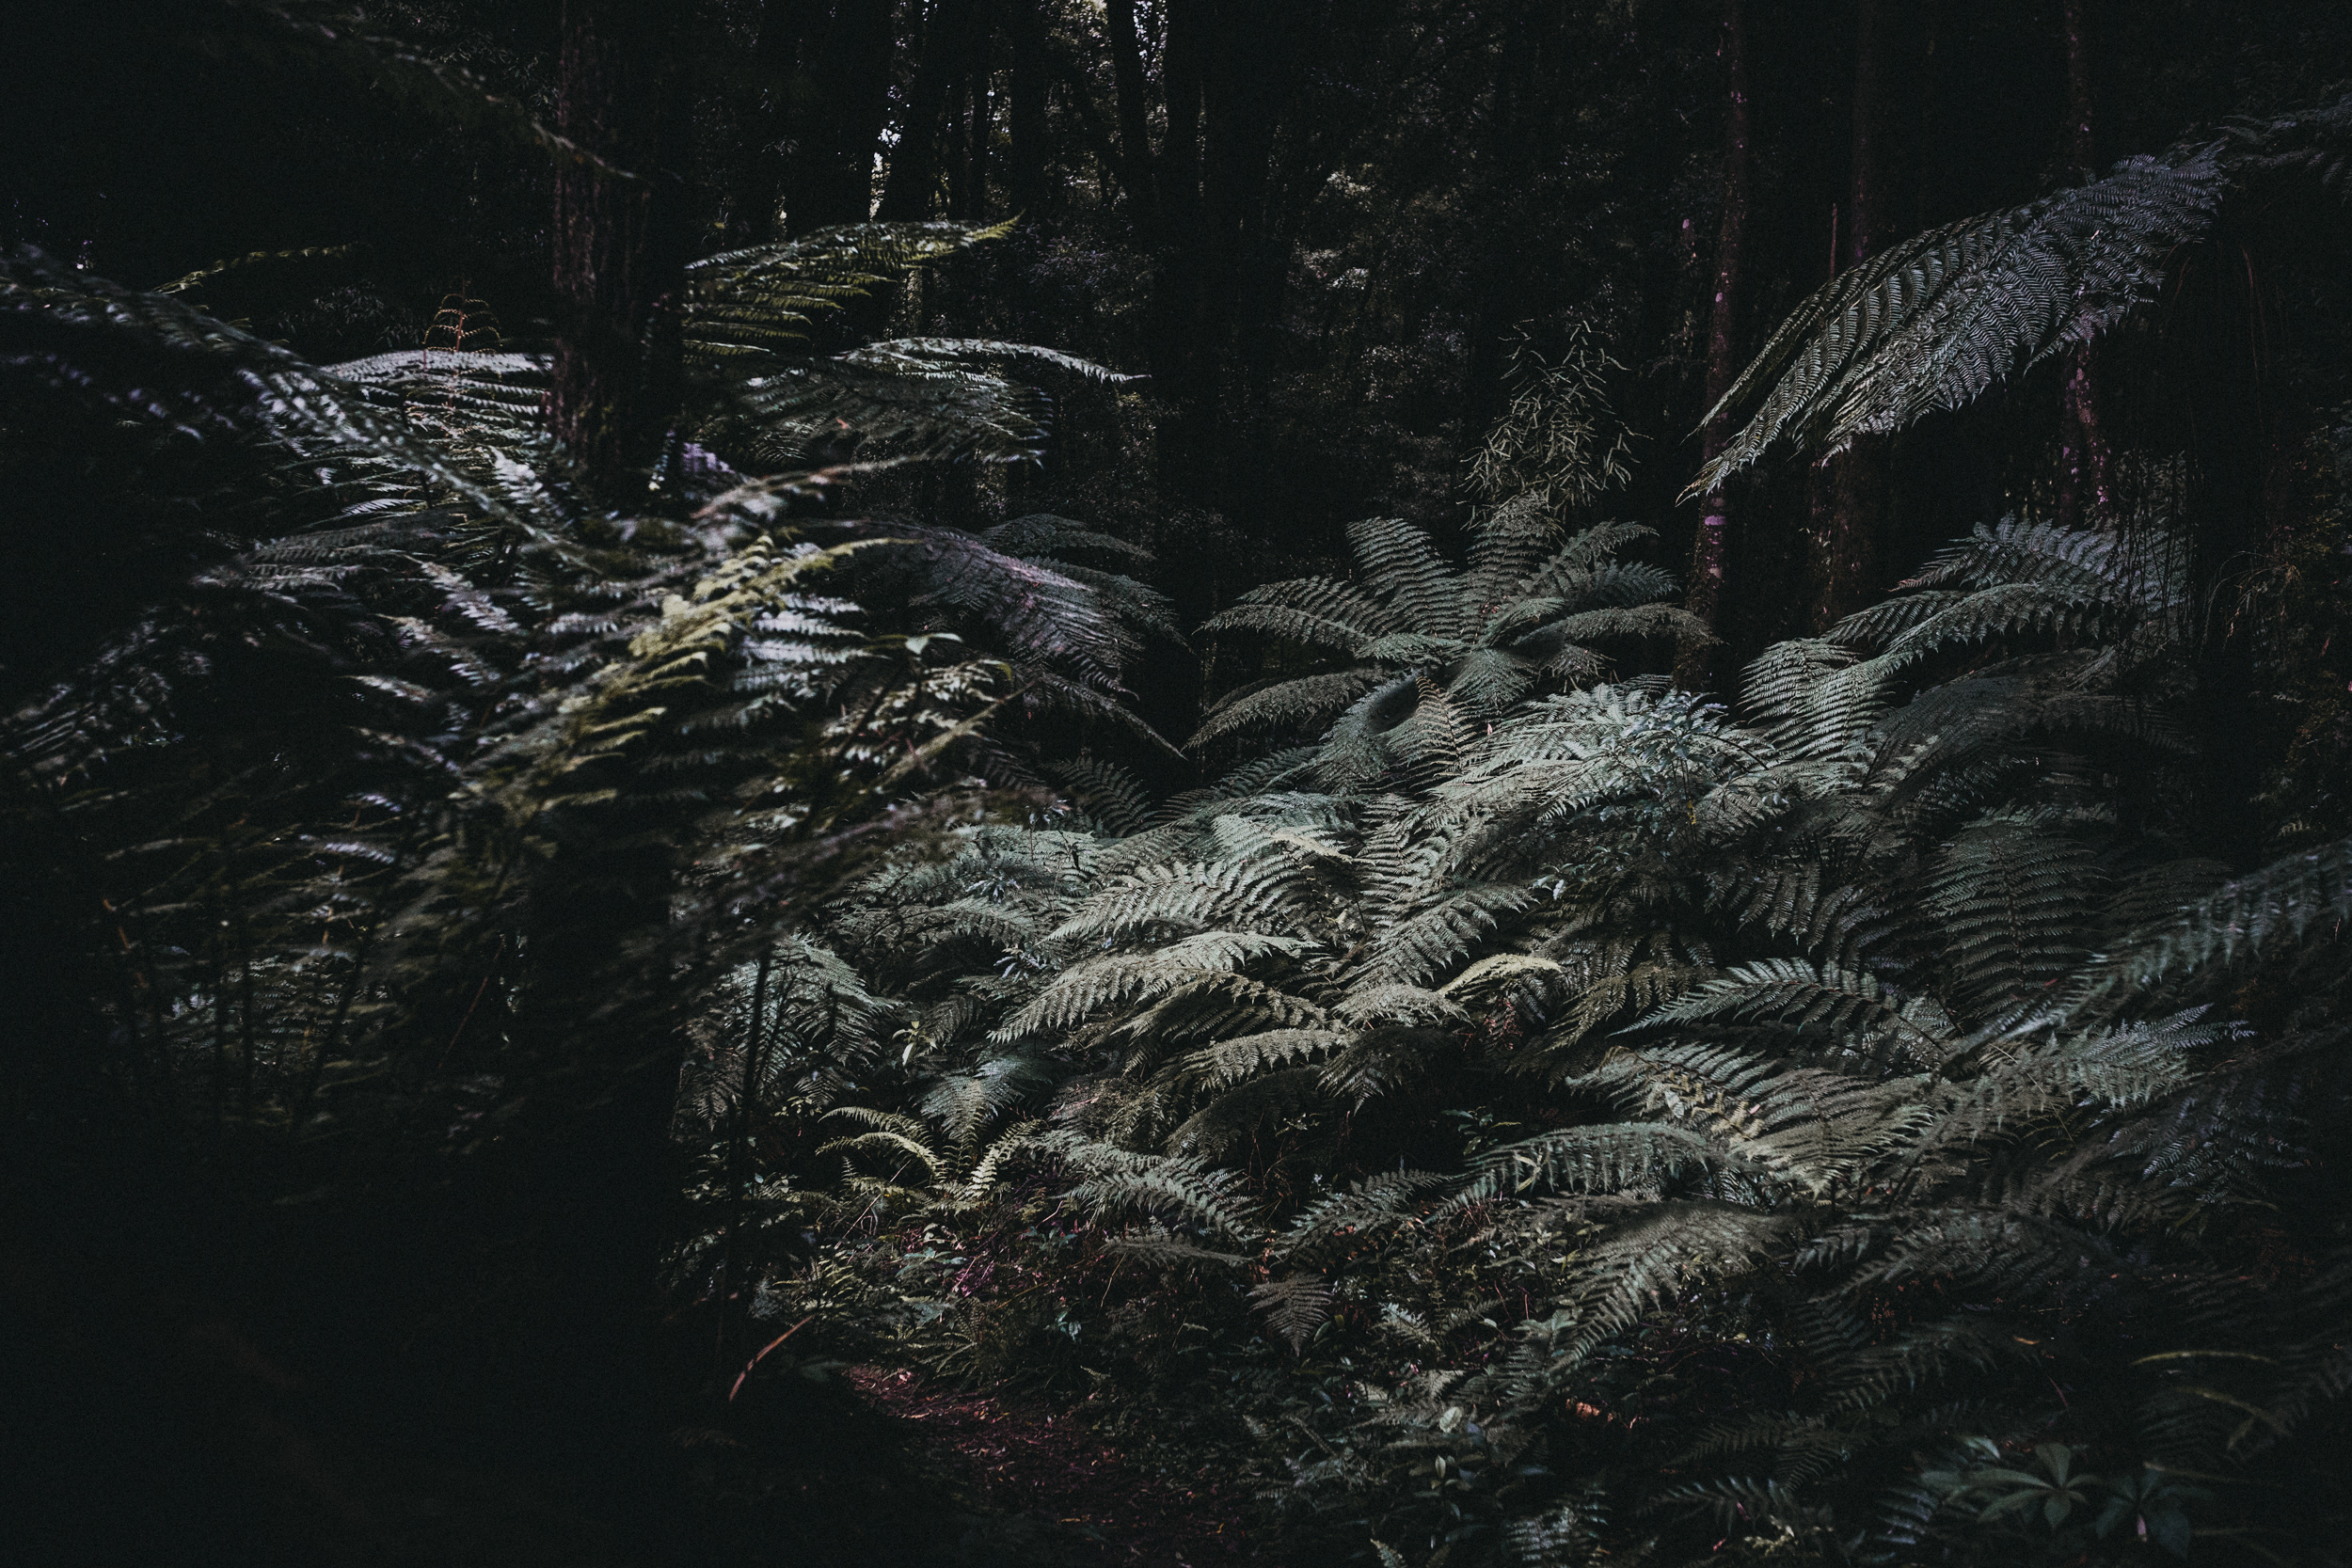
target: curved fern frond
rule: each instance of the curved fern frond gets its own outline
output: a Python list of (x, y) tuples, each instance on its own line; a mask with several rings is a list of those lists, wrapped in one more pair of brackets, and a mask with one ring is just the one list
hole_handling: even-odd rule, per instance
[(2107, 1001), (2167, 977), (2252, 960), (2305, 937), (2320, 922), (2341, 922), (2352, 915), (2352, 838), (2312, 851), (2286, 857), (2180, 908), (2173, 915), (2126, 933), (2100, 959), (2088, 977), (2086, 1004)]
[(1054, 977), (1038, 996), (1009, 1018), (993, 1037), (1009, 1040), (1042, 1032), (1067, 1030), (1104, 1007), (1124, 1004), (1220, 973), (1234, 973), (1266, 958), (1296, 958), (1315, 945), (1302, 939), (1221, 930), (1197, 934), (1150, 951), (1111, 953), (1077, 963)]
[(1359, 669), (1297, 678), (1255, 690), (1228, 701), (1212, 710), (1185, 745), (1193, 750), (1230, 735), (1257, 728), (1296, 728), (1328, 722), (1332, 715), (1358, 702), (1371, 689), (1382, 687), (1386, 676), (1376, 670)]
[(1929, 996), (1903, 997), (1869, 974), (1793, 959), (1761, 959), (1734, 969), (1641, 1020), (1640, 1028), (1711, 1023), (1740, 1025), (1817, 1041), (1821, 1048), (1867, 1059), (1889, 1055), (1923, 1068), (1938, 1065), (1958, 1050), (1960, 1030), (1944, 1008)]
[(2142, 156), (2126, 160), (2102, 180), (2011, 210), (1977, 216), (1927, 231), (1837, 277), (1794, 311), (1702, 422), (1753, 404), (1756, 411), (1692, 483), (1685, 495), (1710, 493), (1784, 437), (1804, 451), (1836, 452), (1862, 435), (1892, 433), (1934, 411), (1955, 409), (2069, 342), (2089, 342), (2153, 295), (2169, 251), (2205, 230), (2227, 182), (2215, 146), (2165, 160)]
[(690, 352), (713, 357), (770, 355), (804, 344), (816, 318), (911, 270), (1009, 232), (1010, 224), (983, 229), (956, 223), (856, 225), (821, 230), (777, 244), (717, 253), (689, 264), (683, 336)]
[(1425, 533), (1399, 517), (1362, 519), (1348, 526), (1351, 548), (1384, 598), (1395, 608), (1401, 629), (1459, 640), (1469, 628), (1460, 624), (1460, 598), (1454, 576)]

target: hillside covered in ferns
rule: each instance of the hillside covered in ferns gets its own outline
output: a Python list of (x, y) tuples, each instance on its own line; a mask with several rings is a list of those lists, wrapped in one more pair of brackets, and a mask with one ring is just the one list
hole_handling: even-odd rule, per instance
[(1989, 6), (1223, 0), (100, 1), (31, 20), (0, 63), (0, 884), (8, 910), (0, 1301), (18, 1353), (9, 1533), (43, 1563), (1463, 1567), (2344, 1564), (2352, 1549), (2352, 27), (2327, 7), (1999, 0)]

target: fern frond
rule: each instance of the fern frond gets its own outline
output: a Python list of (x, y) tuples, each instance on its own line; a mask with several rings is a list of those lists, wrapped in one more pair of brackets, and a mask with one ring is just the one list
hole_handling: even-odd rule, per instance
[(1010, 1040), (1047, 1031), (1066, 1030), (1102, 1008), (1173, 989), (1218, 973), (1237, 973), (1249, 964), (1272, 957), (1295, 958), (1314, 947), (1309, 941), (1251, 932), (1209, 931), (1148, 951), (1112, 953), (1079, 962), (1054, 977), (1041, 993), (1005, 1022), (993, 1037)]
[(1240, 1180), (1238, 1172), (1208, 1170), (1200, 1161), (1185, 1157), (1136, 1153), (1090, 1140), (1073, 1132), (1061, 1130), (1038, 1136), (1028, 1148), (1061, 1164), (1081, 1180), (1067, 1196), (1089, 1212), (1108, 1217), (1144, 1213), (1187, 1222), (1232, 1241), (1253, 1245), (1262, 1232), (1248, 1203), (1234, 1191)]
[(1460, 599), (1450, 570), (1425, 533), (1400, 518), (1368, 518), (1348, 525), (1351, 548), (1384, 598), (1397, 610), (1401, 629), (1459, 640), (1469, 629), (1460, 623)]
[(1302, 1353), (1307, 1339), (1329, 1316), (1333, 1291), (1319, 1274), (1295, 1273), (1254, 1286), (1249, 1293), (1254, 1308), (1262, 1315), (1268, 1331), (1282, 1338), (1295, 1354)]
[(1930, 996), (1902, 997), (1868, 973), (1791, 959), (1762, 959), (1734, 969), (1643, 1019), (1641, 1027), (1731, 1022), (1817, 1041), (1822, 1048), (1873, 1060), (1887, 1055), (1918, 1066), (1937, 1066), (1958, 1050), (1959, 1030), (1947, 1013)]
[(2166, 160), (2135, 156), (2102, 180), (2008, 211), (1974, 217), (1925, 232), (1841, 275), (1799, 307), (1706, 418), (1755, 404), (1746, 423), (1694, 479), (1687, 494), (1709, 493), (1784, 437), (1804, 451), (1836, 452), (1860, 435), (1893, 433), (1932, 411), (1957, 408), (2068, 342), (2088, 342), (2153, 295), (2167, 254), (2204, 230), (2227, 182), (2214, 148)]
[(1163, 1144), (1169, 1152), (1211, 1161), (1222, 1157), (1233, 1145), (1272, 1124), (1326, 1101), (1325, 1071), (1309, 1066), (1262, 1073), (1223, 1090), (1167, 1135)]
[(1404, 1170), (1364, 1176), (1343, 1192), (1331, 1193), (1300, 1212), (1274, 1240), (1270, 1254), (1277, 1259), (1307, 1265), (1335, 1260), (1342, 1254), (1375, 1244), (1388, 1232), (1417, 1223), (1416, 1210), (1424, 1198), (1454, 1183), (1454, 1179), (1430, 1171)]
[(1184, 743), (1187, 750), (1197, 749), (1222, 737), (1253, 729), (1267, 728), (1292, 729), (1324, 723), (1376, 688), (1384, 689), (1384, 675), (1375, 670), (1357, 669), (1283, 681), (1226, 702), (1208, 714), (1196, 733)]
[(2085, 1004), (2102, 1002), (2165, 978), (2256, 959), (2303, 938), (2322, 922), (2340, 922), (2352, 914), (2352, 838), (2315, 850), (2290, 856), (2229, 883), (2162, 920), (2150, 922), (2122, 936), (2088, 975)]

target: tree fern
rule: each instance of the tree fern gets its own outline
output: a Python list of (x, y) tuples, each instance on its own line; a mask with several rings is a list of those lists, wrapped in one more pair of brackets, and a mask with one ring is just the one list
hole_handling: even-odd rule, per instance
[(2255, 180), (2293, 173), (2328, 185), (2344, 168), (2345, 100), (2338, 99), (2303, 115), (2237, 124), (2219, 139), (2120, 162), (2103, 178), (2017, 208), (1963, 219), (1906, 240), (1831, 280), (1791, 313), (1706, 419), (1745, 412), (1746, 421), (1693, 480), (1688, 494), (1709, 492), (1783, 440), (1818, 454), (1839, 451), (1860, 435), (1892, 433), (1934, 411), (1957, 408), (2069, 344), (2089, 343), (2154, 298), (2172, 253), (2205, 233), (2223, 204)]
[(1692, 493), (1708, 492), (1784, 438), (1807, 451), (1839, 451), (1858, 435), (1892, 433), (1934, 410), (1957, 408), (2069, 342), (2087, 342), (2153, 296), (2168, 251), (2204, 230), (2228, 183), (2217, 148), (2206, 147), (2167, 159), (2127, 159), (2104, 179), (2016, 209), (1966, 219), (1918, 235), (1842, 274), (1799, 307), (1707, 417), (1751, 408), (1746, 422), (1692, 483)]
[(1539, 679), (1588, 682), (1606, 667), (1589, 644), (1612, 640), (1704, 637), (1685, 613), (1653, 602), (1673, 594), (1673, 580), (1653, 569), (1615, 563), (1614, 550), (1648, 531), (1631, 525), (1603, 524), (1566, 537), (1538, 502), (1522, 499), (1502, 506), (1478, 523), (1467, 569), (1449, 565), (1423, 533), (1396, 518), (1374, 518), (1351, 526), (1350, 539), (1364, 578), (1360, 589), (1315, 578), (1253, 590), (1202, 629), (1261, 635), (1347, 657), (1355, 667), (1241, 688), (1211, 708), (1192, 746), (1264, 729), (1296, 728), (1339, 719), (1325, 742), (1324, 768), (1333, 777), (1361, 782), (1391, 765), (1441, 770), (1471, 725), (1510, 707)]

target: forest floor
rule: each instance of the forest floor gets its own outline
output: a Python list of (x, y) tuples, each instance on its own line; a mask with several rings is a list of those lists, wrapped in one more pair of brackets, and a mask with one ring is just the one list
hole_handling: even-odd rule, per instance
[(986, 1516), (1026, 1518), (1047, 1526), (1082, 1558), (1092, 1558), (1108, 1568), (1210, 1568), (1256, 1560), (1243, 1531), (1239, 1503), (1206, 1478), (1184, 1479), (1151, 1468), (1107, 1445), (1074, 1413), (1035, 1397), (972, 1392), (933, 1385), (914, 1371), (864, 1367), (849, 1370), (845, 1378), (868, 1406), (899, 1425), (908, 1447), (938, 1472), (965, 1504)]

